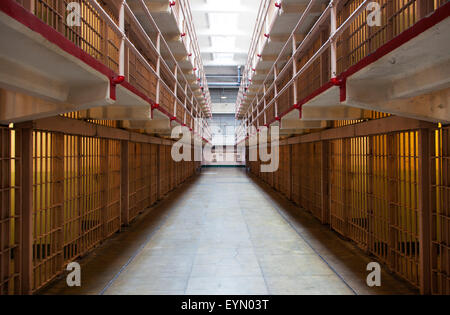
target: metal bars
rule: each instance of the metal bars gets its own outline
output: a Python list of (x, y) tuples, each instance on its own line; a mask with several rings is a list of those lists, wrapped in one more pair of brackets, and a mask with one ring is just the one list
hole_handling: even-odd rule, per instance
[(432, 243), (431, 254), (431, 265), (432, 271), (431, 283), (432, 293), (437, 294), (450, 294), (450, 126), (437, 128), (431, 135), (431, 149), (430, 168), (431, 188), (430, 186), (432, 219), (431, 228)]
[[(251, 173), (259, 177), (275, 189), (283, 191), (280, 178), (289, 178), (291, 191), (289, 199), (305, 210), (309, 211), (324, 224), (329, 223), (331, 229), (353, 241), (364, 251), (373, 255), (388, 268), (424, 293), (449, 294), (449, 207), (450, 201), (449, 179), (449, 166), (450, 130), (448, 126), (436, 126), (420, 123), (408, 125), (393, 117), (379, 119), (377, 128), (372, 128), (373, 122), (369, 121), (357, 123), (350, 126), (326, 130), (318, 134), (313, 134), (281, 140), (280, 161), (286, 161), (275, 174), (279, 180), (271, 183), (270, 174), (260, 173), (261, 161), (249, 161), (248, 166)], [(376, 133), (380, 128), (385, 130), (396, 119), (398, 125), (383, 133)], [(354, 132), (348, 132), (354, 127)]]
[[(273, 73), (275, 68), (289, 51), (285, 49), (291, 47), (294, 34), (290, 36), (283, 48), (274, 62), (262, 84), (247, 80), (252, 78), (246, 76), (242, 83), (238, 100), (238, 118), (249, 117), (248, 125), (253, 125), (255, 120), (260, 120), (267, 115), (267, 123), (271, 123), (277, 118), (273, 107), (276, 102), (280, 108), (291, 108), (295, 105), (291, 98), (284, 96), (292, 91), (297, 90), (297, 100), (303, 100), (317, 90), (334, 77), (333, 70), (339, 75), (410, 27), (415, 23), (447, 2), (441, 1), (415, 0), (411, 1), (401, 0), (392, 1), (380, 0), (375, 1), (380, 5), (381, 17), (381, 26), (370, 27), (366, 21), (370, 10), (365, 10), (366, 0), (353, 0), (348, 2), (332, 1), (323, 11), (322, 16), (317, 19), (315, 24), (305, 25), (303, 15), (299, 19), (299, 23), (303, 26), (308, 28), (300, 45), (294, 45), (292, 55), (287, 62), (282, 63), (283, 67), (274, 79)], [(252, 69), (260, 70), (257, 65), (259, 59), (255, 57), (257, 52), (252, 48), (245, 73), (252, 73)], [(241, 127), (245, 132), (240, 132), (238, 141), (244, 139), (249, 133), (248, 128), (243, 121)], [(336, 33), (329, 27), (334, 25), (334, 19), (328, 17), (330, 10), (336, 17)], [(282, 85), (277, 94), (272, 92), (277, 85)], [(300, 63), (295, 66), (296, 72), (292, 72), (292, 63)], [(260, 39), (254, 36), (251, 47), (255, 47), (253, 43)], [(264, 109), (260, 111), (261, 103), (265, 103)], [(260, 19), (265, 19), (263, 11)], [(332, 53), (335, 45), (336, 54)], [(296, 24), (294, 31), (300, 26)], [(313, 1), (308, 4), (309, 8)]]
[(16, 294), (21, 292), (21, 253), (20, 249), (21, 233), (21, 216), (22, 212), (21, 201), (20, 178), (21, 173), (20, 152), (20, 146), (16, 147), (15, 144), (16, 139), (19, 140), (21, 133), (6, 127), (0, 127), (0, 211), (0, 295), (5, 294)]
[[(126, 224), (157, 201), (161, 183), (166, 183), (164, 194), (172, 190), (195, 173), (198, 162), (184, 161), (175, 163), (170, 156), (172, 142), (122, 130), (98, 126), (98, 137), (86, 135), (94, 124), (72, 120), (63, 132), (55, 130), (49, 122), (42, 125), (38, 122), (20, 124), (16, 128), (0, 127), (0, 171), (1, 175), (0, 190), (0, 294), (31, 294), (41, 289), (64, 271), (66, 265), (84, 255), (113, 234), (120, 231), (122, 224)], [(126, 159), (129, 170), (124, 168), (122, 149), (128, 147)], [(68, 122), (69, 118), (56, 117), (57, 121)], [(160, 165), (165, 165), (166, 173), (159, 173)], [(161, 151), (164, 155), (163, 160), (157, 157)], [(126, 190), (128, 197), (122, 198)], [(121, 173), (128, 174), (125, 179)]]
[[(169, 55), (168, 60), (164, 60), (160, 50), (141, 25), (127, 4), (123, 7), (117, 7), (114, 1), (106, 1), (99, 3), (94, 0), (78, 0), (74, 1), (58, 0), (32, 0), (27, 8), (38, 18), (61, 34), (82, 50), (105, 65), (118, 75), (124, 75), (127, 81), (154, 102), (158, 103), (159, 97), (157, 82), (168, 88), (174, 81), (180, 91), (179, 95), (175, 95), (173, 91), (169, 91), (173, 100), (170, 106), (171, 111), (176, 98), (177, 107), (196, 108), (195, 112), (187, 110), (187, 116), (195, 115), (189, 118), (202, 118), (201, 107), (206, 99), (205, 113), (209, 114), (209, 89), (202, 73), (205, 96), (194, 96), (190, 82), (181, 70), (173, 72), (168, 63), (175, 63), (177, 70), (179, 65), (144, 3), (139, 4), (144, 6), (153, 30), (158, 34), (158, 41), (163, 43), (164, 49)], [(68, 8), (75, 3), (80, 7), (80, 25), (71, 25), (67, 20), (73, 13)], [(183, 109), (179, 113), (175, 113), (178, 120), (183, 124), (185, 119)], [(163, 79), (157, 65), (159, 63), (169, 79)], [(189, 5), (178, 5), (184, 11), (189, 10)], [(201, 61), (196, 57), (197, 67), (202, 69)], [(126, 28), (122, 28), (124, 21), (119, 16), (125, 19)]]

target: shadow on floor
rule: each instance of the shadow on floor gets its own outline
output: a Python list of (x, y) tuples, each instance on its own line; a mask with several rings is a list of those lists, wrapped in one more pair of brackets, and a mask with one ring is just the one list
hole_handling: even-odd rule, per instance
[(169, 193), (152, 207), (147, 209), (132, 221), (128, 227), (122, 227), (120, 232), (108, 239), (78, 260), (81, 266), (82, 273), (82, 287), (68, 287), (66, 283), (67, 273), (63, 273), (56, 280), (37, 292), (37, 294), (46, 295), (58, 295), (101, 294), (108, 288), (110, 284), (118, 275), (134, 258), (164, 223), (169, 215), (170, 211), (177, 202), (181, 196), (195, 186), (200, 177), (195, 175), (177, 188)]
[(377, 261), (375, 257), (365, 252), (356, 246), (352, 241), (344, 239), (341, 235), (330, 229), (328, 225), (324, 225), (308, 211), (296, 205), (291, 201), (258, 178), (250, 174), (251, 182), (257, 187), (264, 192), (267, 199), (277, 210), (280, 214), (293, 228), (330, 267), (356, 294), (389, 294), (410, 295), (419, 294), (419, 291), (405, 280), (389, 271), (381, 264), (382, 269), (381, 278), (381, 287), (368, 287), (366, 283), (366, 278), (370, 271), (366, 271), (367, 264)]

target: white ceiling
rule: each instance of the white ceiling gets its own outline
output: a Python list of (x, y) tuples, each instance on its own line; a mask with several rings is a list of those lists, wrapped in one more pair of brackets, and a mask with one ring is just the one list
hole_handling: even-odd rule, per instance
[(190, 0), (190, 4), (193, 16), (193, 19), (196, 30), (203, 62), (204, 66), (217, 66), (221, 65), (232, 66), (245, 65), (258, 10), (261, 0)]

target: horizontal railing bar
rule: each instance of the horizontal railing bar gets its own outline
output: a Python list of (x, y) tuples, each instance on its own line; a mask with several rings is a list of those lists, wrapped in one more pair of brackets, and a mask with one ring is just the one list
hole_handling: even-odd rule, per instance
[[(350, 15), (339, 27), (332, 35), (331, 33), (327, 40), (305, 64), (297, 73), (293, 74), (292, 78), (284, 86), (266, 105), (260, 113), (256, 115), (255, 119), (252, 119), (252, 123), (264, 114), (265, 111), (289, 88), (291, 87), (294, 82), (331, 44), (332, 41), (337, 39), (337, 37), (343, 33), (349, 26), (363, 11), (368, 1), (369, 0), (364, 0)], [(332, 5), (337, 5), (337, 1), (331, 1), (327, 7), (308, 33), (302, 42), (293, 54), (293, 55), (277, 77), (263, 95), (262, 99), (256, 104), (255, 108), (253, 108), (254, 102), (261, 90), (261, 87), (258, 91), (256, 95), (250, 104), (246, 114), (252, 115), (263, 102), (267, 94), (274, 88), (276, 81), (280, 79), (284, 73), (289, 67), (301, 51), (306, 46), (322, 23), (329, 16)], [(284, 45), (287, 46), (288, 42)], [(312, 0), (310, 4), (314, 1)], [(267, 81), (268, 76), (266, 78)]]
[[(287, 71), (288, 67), (292, 65), (292, 63), (298, 56), (302, 50), (312, 39), (318, 29), (323, 22), (328, 16), (331, 8), (332, 2), (330, 2), (326, 9), (323, 12), (319, 18), (314, 24), (300, 44), (291, 57), (277, 76), (277, 77), (272, 83), (267, 90), (263, 97), (272, 90), (279, 79), (282, 78), (283, 74)], [(301, 17), (299, 21), (303, 22), (303, 20), (309, 12), (313, 5), (316, 0), (311, 0), (308, 5)], [(281, 54), (277, 57), (277, 61), (273, 65), (267, 77), (263, 84), (264, 84), (269, 76), (270, 72), (274, 70), (276, 64), (281, 56)], [(295, 36), (295, 29), (291, 34), (291, 36)], [(289, 43), (289, 39), (285, 45), (286, 47)], [(255, 97), (250, 104), (252, 105), (255, 99)], [(262, 87), (258, 91), (260, 94)], [(256, 105), (258, 106), (261, 104), (259, 103)], [(292, 37), (289, 38), (292, 40)], [(298, 23), (296, 27), (298, 27)]]

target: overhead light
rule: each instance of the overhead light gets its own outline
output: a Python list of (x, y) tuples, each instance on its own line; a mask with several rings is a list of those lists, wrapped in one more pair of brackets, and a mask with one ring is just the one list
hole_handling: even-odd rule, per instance
[(221, 96), (221, 99), (227, 99), (227, 97), (225, 96)]

